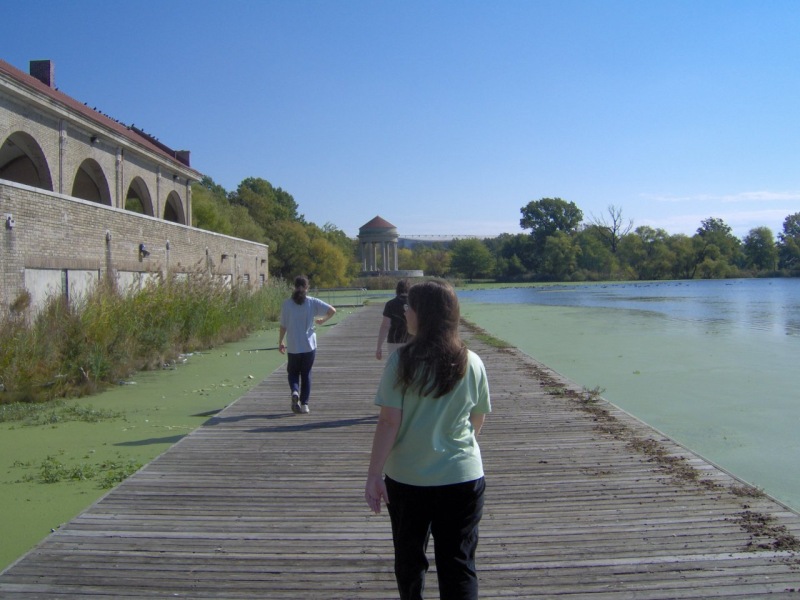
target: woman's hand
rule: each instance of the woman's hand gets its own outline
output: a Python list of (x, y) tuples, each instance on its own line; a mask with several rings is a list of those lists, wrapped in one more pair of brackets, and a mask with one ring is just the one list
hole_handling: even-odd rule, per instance
[(382, 499), (388, 505), (389, 503), (388, 493), (383, 479), (381, 475), (368, 475), (365, 490), (365, 500), (371, 510), (376, 514), (381, 513), (381, 503)]

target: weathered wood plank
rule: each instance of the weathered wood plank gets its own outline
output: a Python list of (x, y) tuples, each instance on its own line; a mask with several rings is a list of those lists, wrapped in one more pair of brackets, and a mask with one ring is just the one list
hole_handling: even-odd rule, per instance
[[(276, 372), (55, 533), (0, 575), (0, 598), (170, 598), (376, 599), (396, 597), (392, 568), (393, 556), (387, 515), (371, 516), (361, 498), (376, 412), (372, 399), (383, 364), (372, 355), (380, 317), (380, 306), (362, 308), (320, 338), (310, 416), (290, 413), (284, 369)], [(479, 549), (481, 597), (627, 599), (796, 597), (800, 587), (800, 560), (797, 556), (800, 516), (765, 496), (748, 496), (746, 486), (618, 409), (598, 399), (515, 350), (487, 348), (466, 328), (464, 338), (482, 356), (489, 372), (494, 409), (480, 439), (487, 473), (487, 502)], [(434, 570), (428, 580), (429, 598), (438, 596)]]

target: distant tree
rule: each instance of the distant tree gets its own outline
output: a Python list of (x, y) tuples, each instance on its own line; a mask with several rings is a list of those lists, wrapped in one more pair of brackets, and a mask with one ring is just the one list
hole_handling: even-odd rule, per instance
[(425, 275), (437, 277), (446, 277), (450, 272), (451, 256), (451, 252), (439, 244), (428, 245), (424, 244), (420, 244), (414, 247), (415, 260), (419, 268), (424, 271)]
[(558, 231), (547, 238), (542, 259), (542, 273), (549, 278), (560, 281), (567, 280), (569, 276), (576, 270), (578, 257), (581, 251), (580, 248), (568, 234), (562, 231)]
[(531, 201), (524, 207), (520, 209), (522, 214), (520, 225), (522, 229), (530, 229), (533, 237), (538, 240), (543, 240), (559, 231), (567, 234), (571, 234), (576, 232), (583, 218), (583, 212), (573, 203), (557, 198), (543, 198), (537, 201)]
[(321, 236), (311, 240), (308, 250), (309, 256), (309, 267), (306, 271), (314, 287), (332, 287), (341, 286), (347, 283), (347, 259), (344, 254), (337, 246)]
[(274, 228), (274, 236), (270, 240), (270, 255), (269, 266), (272, 274), (289, 280), (299, 274), (308, 274), (312, 268), (309, 251), (311, 240), (304, 225), (295, 221), (284, 221)]
[(464, 275), (471, 281), (478, 275), (491, 275), (495, 261), (491, 253), (484, 243), (477, 239), (472, 238), (456, 240), (451, 245), (452, 260), (451, 258), (451, 266), (455, 271)]
[(668, 241), (669, 250), (674, 254), (674, 261), (671, 279), (693, 279), (697, 271), (697, 266), (696, 253), (693, 239), (684, 234), (677, 234), (670, 237)]
[(498, 275), (504, 276), (505, 265), (515, 271), (514, 275), (521, 275), (526, 272), (534, 270), (536, 253), (532, 236), (523, 233), (515, 234), (504, 233), (497, 237), (484, 242), (495, 257), (497, 264), (501, 266)]
[(227, 212), (232, 228), (230, 234), (232, 236), (260, 243), (267, 243), (267, 239), (265, 231), (256, 223), (245, 207), (237, 205), (238, 206), (229, 206)]
[(361, 269), (359, 254), (359, 245), (357, 240), (349, 237), (340, 229), (335, 225), (327, 221), (320, 230), (327, 241), (331, 243), (341, 251), (346, 261), (346, 277), (349, 279), (357, 277)]
[(600, 236), (609, 246), (612, 253), (616, 253), (620, 240), (633, 229), (633, 219), (625, 220), (622, 215), (622, 207), (617, 207), (612, 204), (607, 207), (607, 213), (608, 217), (601, 215), (599, 218), (592, 215), (591, 224), (595, 226)]
[(783, 230), (779, 235), (779, 254), (780, 260), (779, 267), (786, 269), (796, 269), (800, 268), (800, 212), (786, 216), (783, 225)]
[(410, 248), (398, 248), (398, 265), (401, 270), (411, 270), (422, 269), (422, 267), (417, 264), (415, 260), (415, 256), (413, 252)]
[(743, 250), (747, 266), (753, 268), (760, 270), (775, 270), (778, 260), (778, 251), (772, 231), (767, 227), (758, 227), (751, 230), (744, 239), (743, 244)]
[(657, 229), (647, 226), (640, 226), (632, 233), (627, 234), (621, 239), (618, 249), (618, 258), (632, 270), (640, 280), (652, 280), (667, 279), (673, 276), (676, 263), (676, 254), (670, 247), (670, 237), (664, 229)]
[(577, 266), (585, 275), (595, 279), (611, 279), (618, 266), (617, 261), (606, 241), (605, 232), (599, 226), (591, 224), (580, 231), (575, 237), (575, 241), (581, 251), (578, 256)]
[(702, 221), (693, 240), (695, 251), (695, 269), (692, 276), (698, 275), (704, 278), (716, 278), (725, 277), (732, 274), (741, 262), (741, 241), (733, 235), (730, 227), (721, 219), (712, 217)]
[(231, 204), (244, 206), (257, 224), (270, 238), (278, 235), (276, 229), (280, 223), (293, 222), (305, 223), (303, 216), (298, 213), (298, 206), (291, 195), (279, 188), (274, 188), (270, 182), (260, 178), (247, 178), (240, 183), (236, 191), (229, 195)]
[(534, 247), (532, 270), (537, 271), (543, 270), (543, 256), (548, 238), (560, 232), (570, 236), (577, 232), (583, 218), (583, 213), (574, 203), (565, 201), (560, 198), (543, 198), (537, 201), (532, 201), (520, 209), (522, 214), (520, 225), (522, 229), (531, 229), (530, 233)]
[[(233, 229), (230, 219), (230, 207), (225, 190), (212, 183), (210, 185), (192, 184), (192, 225), (203, 230), (232, 235)], [(203, 180), (211, 181), (208, 177)]]

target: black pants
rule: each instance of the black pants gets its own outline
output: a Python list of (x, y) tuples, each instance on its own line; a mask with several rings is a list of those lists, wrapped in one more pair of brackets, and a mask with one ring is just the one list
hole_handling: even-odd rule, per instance
[(287, 371), (288, 375), (288, 380), (291, 391), (298, 392), (301, 404), (308, 404), (310, 398), (312, 377), (311, 372), (315, 359), (315, 350), (305, 353), (288, 353)]
[(422, 600), (425, 578), (429, 565), (426, 555), (427, 546), (431, 533), (434, 538), (434, 553), (441, 600), (478, 600), (478, 582), (475, 565), (475, 553), (478, 542), (478, 526), (483, 513), (485, 478), (453, 485), (426, 487), (403, 484), (386, 477), (385, 481), (389, 498), (388, 510), (391, 520), (395, 553), (395, 573), (401, 600)]

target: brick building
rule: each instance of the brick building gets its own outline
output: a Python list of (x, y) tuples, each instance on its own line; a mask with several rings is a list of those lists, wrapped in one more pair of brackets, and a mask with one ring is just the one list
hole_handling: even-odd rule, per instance
[(60, 92), (55, 86), (54, 65), (49, 61), (31, 61), (28, 74), (0, 60), (0, 314), (4, 314), (27, 289), (37, 307), (51, 294), (73, 295), (82, 293), (101, 277), (113, 277), (122, 287), (137, 286), (154, 275), (177, 275), (202, 269), (234, 285), (258, 285), (267, 282), (268, 246), (191, 227), (191, 184), (203, 176), (191, 168), (189, 151), (175, 151), (141, 130), (111, 118)]

